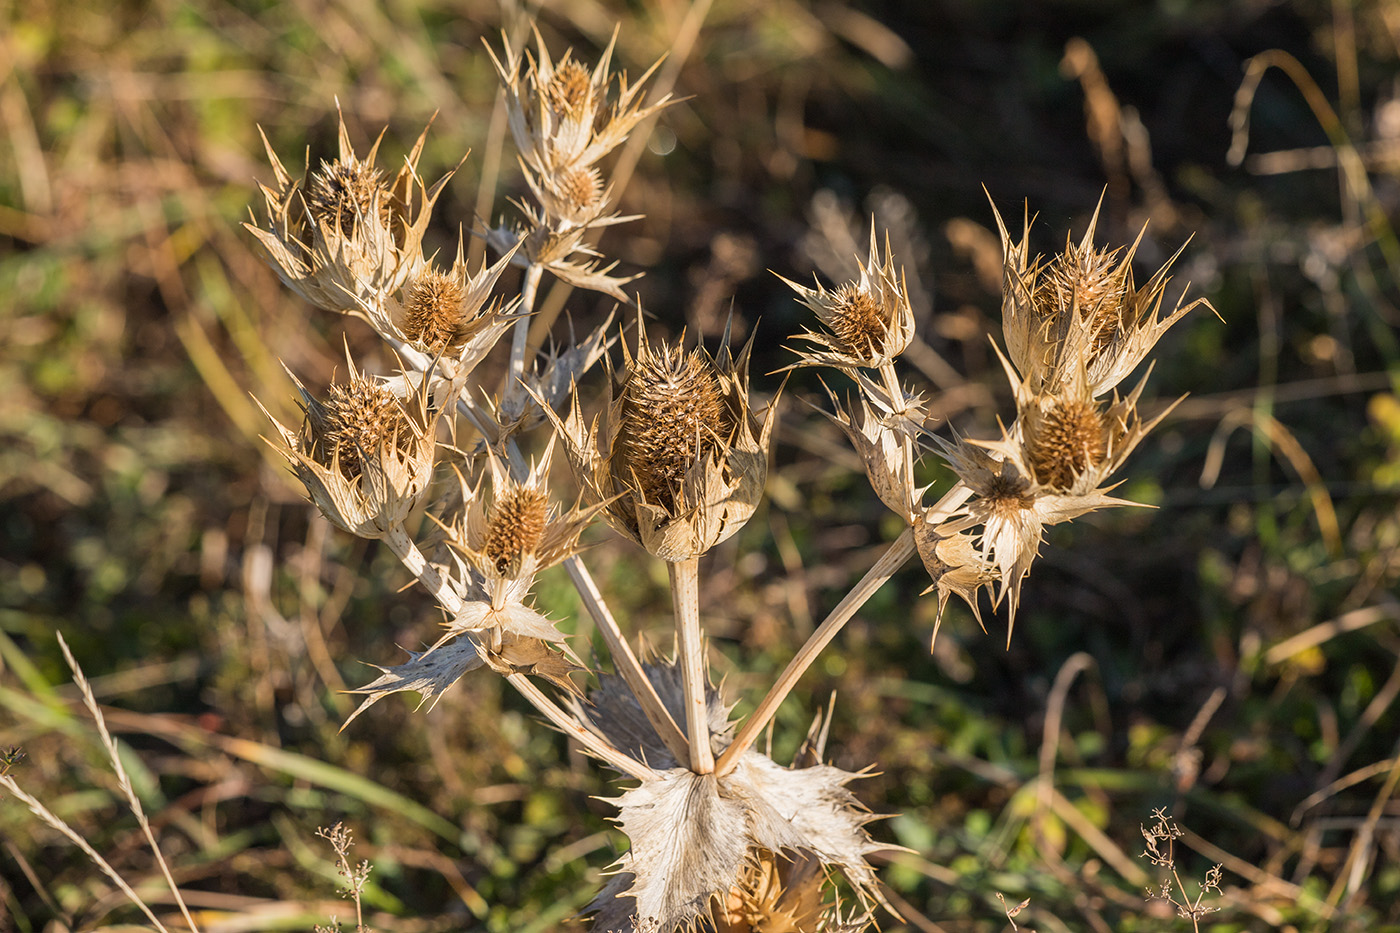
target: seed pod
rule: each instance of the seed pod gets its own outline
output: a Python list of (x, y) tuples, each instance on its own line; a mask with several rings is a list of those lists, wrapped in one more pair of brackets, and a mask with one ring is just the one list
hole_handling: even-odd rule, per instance
[(887, 237), (884, 260), (880, 256), (872, 218), (869, 256), (867, 263), (859, 263), (861, 277), (829, 292), (819, 282), (815, 290), (784, 279), (830, 332), (803, 331), (799, 336), (821, 349), (798, 351), (803, 360), (797, 365), (823, 365), (841, 368), (878, 368), (890, 362), (908, 347), (915, 330), (914, 317), (902, 271), (896, 273)]
[(415, 171), (426, 140), (427, 129), (420, 135), (403, 166), (390, 180), (374, 165), (382, 135), (363, 159), (355, 155), (343, 118), (339, 119), (338, 158), (326, 162), (304, 182), (292, 179), (264, 135), (263, 139), (277, 187), (259, 186), (266, 202), (267, 220), (262, 224), (243, 224), (257, 238), (274, 270), (292, 290), (322, 309), (344, 313), (358, 312), (364, 303), (401, 288), (423, 265), (422, 240), (435, 202), (452, 171), (427, 190)]
[(1013, 242), (999, 213), (996, 218), (1003, 248), (1003, 329), (1007, 352), (1019, 375), (1035, 392), (1059, 393), (1075, 377), (1074, 370), (1083, 369), (1090, 396), (1096, 398), (1115, 387), (1138, 366), (1162, 335), (1185, 314), (1199, 306), (1212, 307), (1204, 298), (1178, 305), (1163, 318), (1160, 313), (1171, 266), (1180, 253), (1180, 249), (1139, 288), (1135, 285), (1132, 263), (1146, 226), (1127, 250), (1096, 250), (1093, 241), (1099, 215), (1097, 208), (1080, 243), (1067, 240), (1064, 249), (1050, 258), (1028, 258), (1030, 218), (1027, 214), (1020, 242)]
[(380, 538), (403, 523), (423, 497), (431, 479), (435, 441), (433, 435), (435, 417), (429, 417), (426, 392), (405, 390), (403, 399), (391, 388), (392, 383), (358, 373), (349, 360), (350, 379), (330, 387), (324, 401), (316, 399), (293, 375), (306, 417), (300, 430), (294, 433), (269, 415), (283, 443), (275, 446), (305, 486), (311, 500), (332, 524), (361, 537)]
[(752, 338), (735, 359), (729, 352), (727, 328), (724, 346), (716, 359), (699, 350), (684, 351), (678, 346), (650, 345), (639, 318), (637, 355), (627, 355), (624, 367), (611, 382), (601, 428), (597, 418), (586, 427), (576, 396), (567, 422), (552, 415), (563, 436), (574, 470), (594, 500), (607, 503), (604, 514), (612, 527), (662, 559), (675, 562), (701, 555), (736, 532), (752, 515), (766, 482), (767, 451), (776, 409), (771, 404), (761, 425), (749, 406), (747, 369)]

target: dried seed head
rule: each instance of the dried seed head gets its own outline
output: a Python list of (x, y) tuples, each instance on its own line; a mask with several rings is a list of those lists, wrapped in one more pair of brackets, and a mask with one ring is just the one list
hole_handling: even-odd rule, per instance
[(1095, 356), (1105, 349), (1122, 321), (1130, 268), (1128, 262), (1118, 262), (1118, 250), (1097, 250), (1087, 243), (1076, 246), (1072, 241), (1052, 261), (1035, 296), (1036, 312), (1043, 319), (1074, 312), (1081, 325), (1091, 333), (1090, 352)]
[(831, 292), (819, 283), (815, 290), (783, 278), (797, 293), (800, 301), (812, 309), (829, 333), (805, 331), (798, 336), (816, 346), (797, 351), (802, 358), (798, 366), (821, 365), (845, 369), (882, 367), (904, 352), (913, 338), (915, 323), (903, 272), (896, 270), (887, 237), (882, 259), (872, 220), (869, 256), (865, 262), (858, 260), (860, 279), (846, 283)]
[(593, 77), (588, 68), (573, 58), (567, 56), (557, 67), (541, 93), (549, 107), (561, 113), (575, 115), (584, 111), (594, 95)]
[(512, 565), (518, 565), (526, 556), (533, 554), (542, 541), (548, 522), (548, 497), (545, 490), (522, 485), (512, 487), (495, 503), (488, 520), (486, 539), (481, 551), (494, 562), (498, 573), (506, 574)]
[(824, 921), (830, 919), (824, 890), (832, 881), (823, 869), (819, 860), (804, 852), (785, 851), (780, 854), (761, 851), (745, 869), (739, 881), (712, 911), (717, 933), (801, 933), (821, 929)]
[(280, 443), (272, 442), (306, 488), (310, 499), (335, 526), (365, 538), (381, 538), (400, 527), (426, 495), (434, 466), (436, 414), (429, 413), (427, 381), (401, 376), (381, 380), (359, 373), (351, 361), (348, 381), (331, 386), (324, 400), (318, 400), (293, 376), (306, 418), (297, 432), (287, 428), (265, 411), (275, 427)]
[(380, 170), (358, 160), (323, 162), (321, 171), (312, 176), (306, 196), (307, 207), (313, 221), (339, 231), (344, 236), (351, 237), (358, 221), (376, 212), (379, 220), (387, 227), (393, 217), (387, 191)]
[(384, 444), (408, 455), (415, 441), (415, 434), (400, 403), (387, 387), (368, 380), (352, 379), (349, 383), (332, 385), (323, 404), (323, 413), (320, 425), (310, 423), (312, 456), (324, 467), (337, 468), (346, 479), (353, 479), (362, 473), (362, 456), (370, 456)]
[(1035, 497), (1031, 495), (1028, 486), (1017, 476), (1001, 474), (990, 479), (980, 492), (992, 515), (1007, 519), (1012, 519), (1035, 506)]
[(1108, 453), (1108, 435), (1102, 413), (1090, 399), (1069, 398), (1052, 402), (1040, 416), (1027, 423), (1025, 445), (1026, 461), (1038, 483), (1052, 488), (1069, 489), (1086, 470), (1104, 463)]
[(624, 388), (618, 462), (624, 483), (634, 484), (647, 502), (658, 504), (669, 511), (675, 509), (675, 495), (692, 464), (703, 457), (711, 457), (735, 430), (734, 418), (725, 403), (712, 365), (698, 349), (686, 353), (679, 347), (661, 346), (641, 352)]
[(854, 283), (848, 283), (835, 292), (829, 326), (844, 351), (856, 356), (873, 357), (882, 351), (888, 329), (888, 322), (884, 319), (880, 305), (868, 290)]
[(602, 179), (597, 170), (586, 167), (574, 167), (557, 174), (554, 178), (560, 217), (571, 218), (584, 213), (597, 206), (603, 191)]
[(466, 304), (467, 294), (458, 275), (446, 274), (430, 267), (419, 274), (405, 290), (403, 333), (409, 340), (435, 354), (460, 346), (467, 309)]

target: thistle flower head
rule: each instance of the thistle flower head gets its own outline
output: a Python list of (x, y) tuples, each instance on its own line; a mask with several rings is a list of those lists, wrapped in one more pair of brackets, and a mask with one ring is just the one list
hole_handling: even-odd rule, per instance
[[(935, 441), (951, 468), (974, 493), (960, 517), (925, 530), (922, 544), (916, 528), (916, 543), (941, 593), (954, 582), (940, 580), (949, 567), (970, 569), (969, 583), (975, 583), (986, 569), (994, 567), (999, 583), (995, 603), (1008, 596), (1013, 626), (1021, 584), (1038, 553), (1045, 526), (1068, 521), (1100, 508), (1138, 504), (1110, 496), (1109, 478), (1162, 416), (1145, 423), (1137, 415), (1137, 404), (1146, 376), (1127, 397), (1101, 402), (1094, 398), (1084, 370), (1078, 370), (1074, 381), (1064, 384), (1058, 393), (1032, 390), (1030, 379), (1012, 380), (1017, 390), (1018, 418), (997, 442)], [(936, 549), (952, 536), (981, 525), (977, 563), (947, 551), (941, 556)], [(1010, 378), (1011, 363), (1002, 357)]]
[(283, 442), (273, 446), (285, 457), (320, 511), (339, 528), (363, 537), (380, 538), (401, 524), (422, 499), (431, 478), (435, 443), (425, 390), (410, 388), (406, 380), (379, 380), (357, 372), (350, 362), (349, 380), (331, 386), (324, 400), (318, 400), (294, 377), (306, 417), (299, 431), (293, 432), (268, 415)]
[(907, 348), (914, 334), (914, 319), (902, 270), (896, 273), (887, 237), (883, 261), (880, 256), (872, 218), (869, 258), (866, 263), (859, 263), (860, 278), (828, 292), (819, 282), (814, 289), (783, 279), (798, 295), (800, 300), (815, 312), (829, 332), (804, 331), (800, 336), (820, 349), (799, 351), (802, 358), (798, 365), (824, 365), (842, 368), (877, 368), (890, 362)]
[(591, 71), (566, 51), (558, 63), (552, 60), (537, 29), (536, 52), (513, 52), (507, 43), (503, 60), (487, 47), (505, 89), (510, 129), (521, 156), (532, 169), (544, 175), (593, 164), (626, 139), (639, 123), (669, 104), (669, 95), (646, 107), (639, 99), (640, 90), (661, 62), (654, 63), (635, 84), (629, 84), (625, 73), (614, 76), (610, 67), (616, 40), (616, 33)]
[(593, 500), (608, 503), (604, 513), (611, 526), (666, 561), (678, 561), (698, 556), (736, 532), (752, 514), (765, 486), (767, 452), (775, 410), (771, 404), (761, 425), (749, 409), (747, 368), (752, 338), (735, 359), (730, 353), (726, 328), (725, 345), (717, 358), (665, 344), (650, 345), (639, 319), (637, 353), (626, 355), (625, 365), (610, 387), (603, 422), (585, 423), (576, 397), (567, 421), (554, 418), (564, 438), (572, 464)]
[(1163, 317), (1161, 308), (1171, 267), (1180, 250), (1138, 288), (1131, 265), (1146, 228), (1139, 232), (1137, 240), (1126, 250), (1095, 249), (1093, 243), (1098, 217), (1097, 209), (1080, 243), (1068, 242), (1063, 250), (1050, 258), (1030, 259), (1028, 243), (1031, 219), (1027, 213), (1020, 242), (1013, 241), (999, 213), (996, 217), (1003, 248), (1003, 328), (1008, 354), (1021, 378), (1037, 391), (1058, 392), (1082, 370), (1092, 398), (1113, 389), (1139, 365), (1158, 340), (1174, 323), (1197, 306), (1211, 307), (1203, 298), (1179, 304)]
[(321, 168), (304, 180), (293, 180), (263, 135), (263, 141), (277, 185), (260, 185), (266, 205), (267, 221), (247, 224), (282, 281), (305, 299), (326, 310), (346, 313), (358, 311), (364, 302), (401, 288), (423, 265), (422, 240), (436, 200), (452, 171), (428, 190), (415, 171), (426, 140), (426, 127), (398, 172), (390, 179), (375, 165), (382, 134), (363, 159), (355, 153), (342, 116), (338, 128), (339, 149), (337, 159), (322, 162)]
[(525, 478), (515, 478), (494, 451), (488, 454), (490, 497), (484, 492), (485, 475), (472, 487), (458, 474), (464, 506), (460, 520), (446, 528), (447, 542), (457, 556), (459, 593), (466, 605), (447, 624), (450, 632), (492, 632), (488, 645), (507, 635), (557, 642), (564, 638), (554, 624), (526, 603), (536, 574), (577, 553), (579, 536), (598, 510), (574, 508), (562, 514), (550, 504), (547, 481), (554, 445), (552, 437), (541, 458), (531, 466)]
[(514, 256), (514, 249), (508, 250), (495, 264), (487, 266), (484, 261), (475, 274), (471, 274), (460, 239), (456, 257), (450, 269), (442, 270), (430, 263), (422, 264), (397, 292), (374, 291), (357, 302), (357, 311), (386, 339), (402, 342), (446, 362), (450, 375), (461, 380), (496, 344), (516, 317), (517, 298), (504, 305), (491, 295), (495, 284)]

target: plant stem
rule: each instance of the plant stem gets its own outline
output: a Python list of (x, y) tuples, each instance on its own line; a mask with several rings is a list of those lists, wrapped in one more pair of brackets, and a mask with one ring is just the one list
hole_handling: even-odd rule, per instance
[(623, 636), (615, 619), (604, 601), (591, 575), (581, 560), (576, 556), (566, 559), (564, 565), (587, 610), (595, 622), (607, 645), (616, 671), (621, 675), (641, 707), (650, 724), (679, 763), (687, 763), (690, 759), (688, 740), (664, 705), (635, 654)]
[(686, 723), (690, 754), (689, 759), (691, 770), (700, 775), (714, 770), (715, 763), (711, 747), (705, 691), (706, 675), (698, 608), (698, 557), (692, 557), (676, 562), (668, 562), (675, 620), (676, 643), (684, 683), (686, 710)]
[(789, 663), (773, 686), (741, 729), (734, 741), (722, 754), (716, 766), (717, 771), (721, 776), (733, 768), (738, 758), (752, 743), (767, 724), (798, 680), (851, 617), (916, 551), (912, 528), (907, 528), (832, 611)]
[(426, 559), (402, 527), (398, 525), (391, 529), (383, 539), (404, 565), (447, 612), (455, 616), (460, 612), (464, 604), (461, 598)]
[(538, 263), (531, 263), (526, 270), (522, 286), (520, 307), (521, 315), (515, 322), (513, 329), (511, 352), (505, 386), (503, 387), (501, 407), (509, 411), (523, 391), (523, 378), (528, 340), (529, 322), (544, 267)]
[[(562, 710), (523, 674), (515, 672), (504, 675), (506, 679), (533, 705), (560, 730), (579, 741), (590, 753), (626, 774), (642, 780), (656, 779), (656, 772), (617, 749), (601, 737), (590, 731)], [(424, 556), (401, 527), (395, 527), (383, 539), (404, 565), (434, 597), (445, 610), (455, 615), (462, 610), (464, 602)]]
[(507, 680), (553, 724), (567, 735), (575, 739), (596, 757), (629, 776), (645, 781), (659, 778), (657, 772), (620, 751), (586, 728), (560, 708), (521, 672), (505, 674)]
[[(845, 624), (864, 604), (916, 551), (913, 528), (908, 526), (855, 586), (836, 606), (789, 663), (757, 708), (745, 723), (731, 745), (723, 752), (716, 765), (716, 772), (721, 776), (733, 769), (737, 761), (772, 719), (781, 704), (800, 678)], [(971, 494), (971, 490), (959, 481), (927, 514), (926, 521), (940, 521), (958, 508)]]
[[(890, 394), (891, 407), (896, 406), (894, 413), (902, 418), (906, 407), (904, 390), (899, 381), (893, 362), (886, 362), (879, 368), (886, 390)], [(899, 432), (902, 457), (902, 476), (906, 477), (908, 482), (913, 483), (913, 443), (908, 433)]]

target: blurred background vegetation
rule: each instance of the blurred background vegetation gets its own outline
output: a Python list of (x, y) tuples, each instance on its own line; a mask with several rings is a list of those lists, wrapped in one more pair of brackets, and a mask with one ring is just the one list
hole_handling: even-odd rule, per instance
[[(1164, 876), (1144, 859), (1140, 826), (1162, 807), (1186, 830), (1175, 854), (1187, 888), (1224, 863), (1207, 929), (1400, 930), (1400, 605), (1400, 428), (1396, 214), (1400, 207), (1400, 4), (1392, 0), (1075, 0), (659, 1), (559, 0), (536, 11), (547, 45), (593, 62), (619, 25), (617, 60), (635, 74), (667, 52), (659, 79), (683, 98), (624, 159), (623, 210), (647, 217), (609, 232), (602, 249), (631, 273), (659, 328), (715, 340), (731, 307), (742, 332), (760, 327), (754, 383), (771, 393), (802, 313), (769, 269), (797, 279), (844, 276), (874, 214), (906, 266), (922, 319), (908, 374), (927, 383), (932, 409), (961, 431), (985, 437), (1010, 400), (987, 338), (999, 335), (999, 252), (989, 198), (1014, 225), (1028, 202), (1039, 250), (1079, 235), (1103, 192), (1099, 242), (1126, 245), (1150, 221), (1137, 257), (1145, 275), (1190, 238), (1174, 278), (1220, 311), (1194, 313), (1160, 344), (1149, 396), (1191, 395), (1129, 461), (1125, 493), (1158, 508), (1116, 511), (1052, 529), (1008, 650), (1002, 617), (983, 631), (956, 605), (929, 654), (934, 607), (913, 564), (860, 613), (782, 711), (773, 744), (781, 761), (834, 690), (833, 762), (880, 770), (857, 786), (883, 840), (910, 847), (881, 871), (910, 929), (984, 932), (1011, 928), (998, 894), (1036, 931), (1189, 929), (1146, 891)], [(432, 181), (473, 150), (440, 202), (433, 237), (449, 250), (458, 226), (501, 213), (519, 185), (483, 43), (522, 28), (524, 13), (496, 0), (81, 3), (7, 3), (0, 49), (0, 744), (28, 753), (12, 776), (88, 839), (164, 916), (174, 912), (55, 644), (61, 630), (92, 681), (168, 860), (206, 930), (300, 929), (350, 914), (319, 828), (343, 819), (374, 868), (365, 903), (376, 929), (534, 931), (567, 925), (616, 853), (603, 777), (489, 676), (467, 677), (430, 713), (394, 696), (339, 733), (353, 700), (339, 693), (433, 636), (437, 615), (386, 551), (328, 530), (257, 436), (267, 428), (249, 393), (286, 415), (293, 407), (281, 360), (313, 386), (329, 381), (346, 341), (366, 367), (389, 367), (367, 326), (310, 311), (279, 285), (240, 226), (269, 172), (257, 127), (290, 167), (333, 155), (337, 99), (361, 148), (387, 125), (382, 164), (394, 165), (435, 112), (422, 171)], [(789, 385), (767, 503), (743, 533), (702, 564), (702, 600), (728, 691), (751, 704), (810, 629), (896, 532), (834, 427), (796, 401), (820, 393), (805, 374)], [(0, 930), (92, 929), (141, 919), (84, 855), (11, 799), (0, 801)], [(588, 559), (632, 630), (665, 645), (665, 577), (597, 529)], [(591, 327), (610, 303), (557, 290), (543, 304)], [(538, 597), (558, 617), (575, 612), (566, 580), (546, 576)]]

